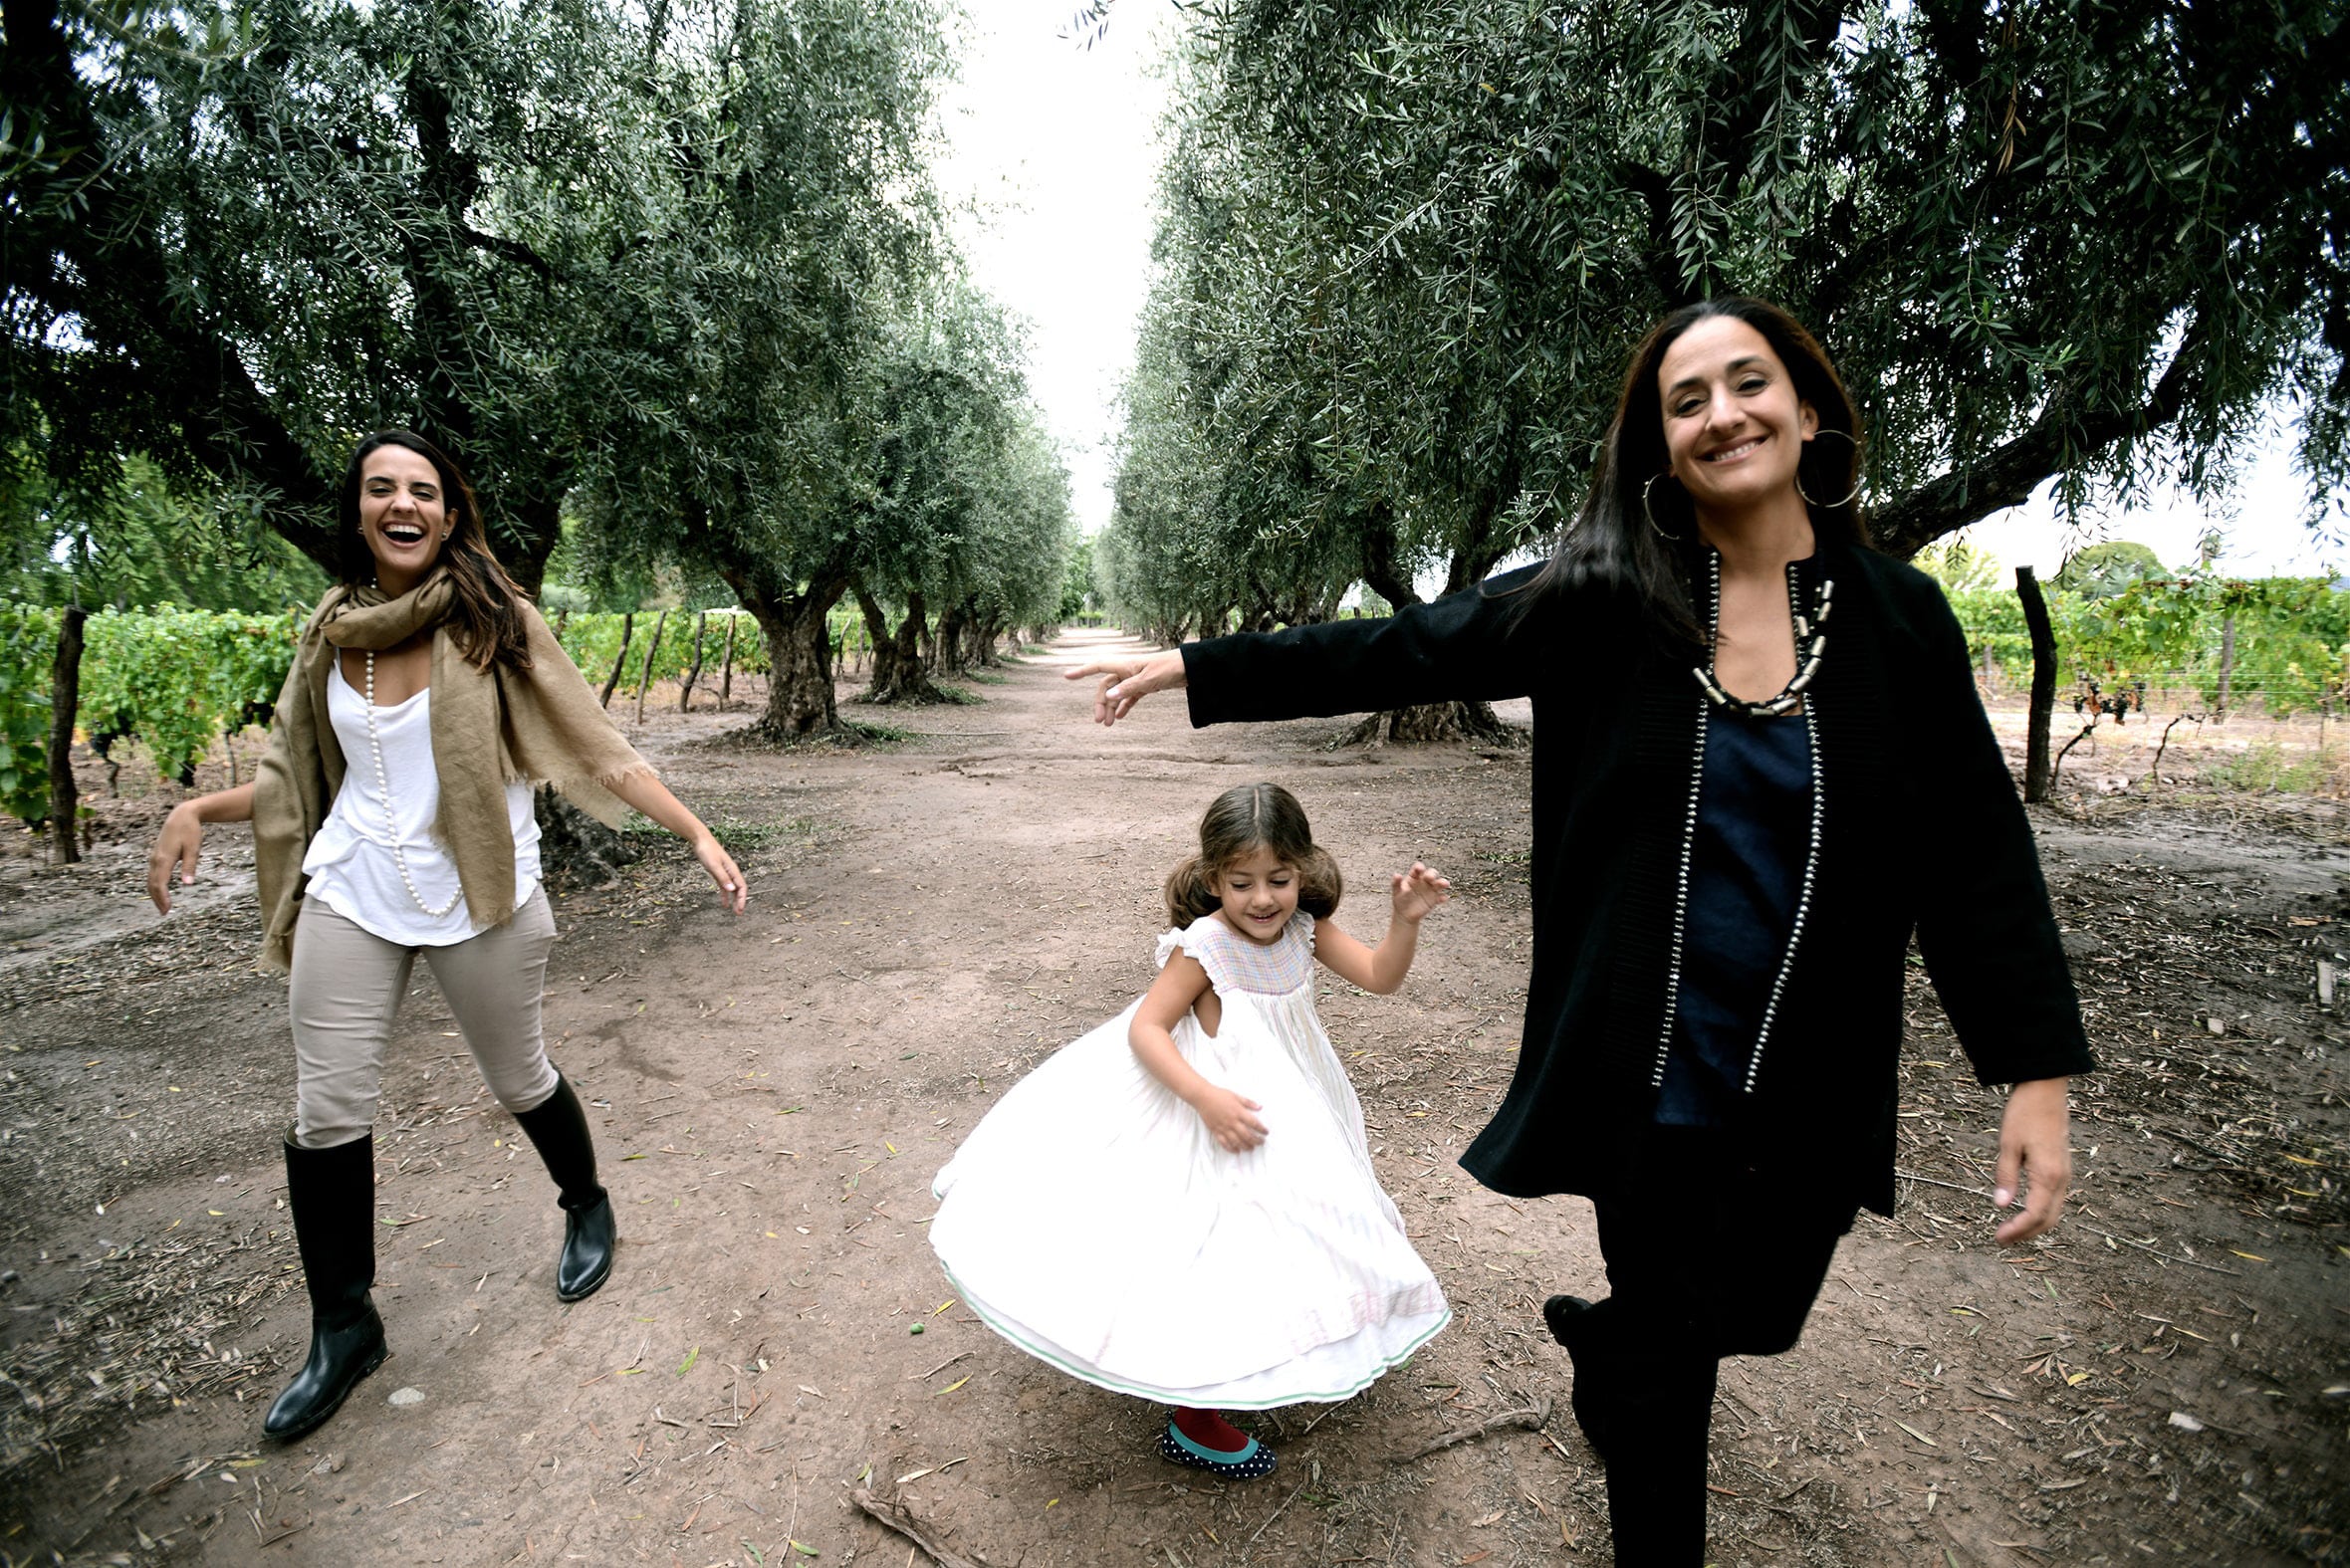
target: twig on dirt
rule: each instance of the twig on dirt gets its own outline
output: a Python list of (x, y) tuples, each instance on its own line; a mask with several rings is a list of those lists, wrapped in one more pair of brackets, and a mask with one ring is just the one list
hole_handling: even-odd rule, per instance
[[(2164, 1252), (2147, 1242), (2116, 1234), (2076, 1219), (2068, 1223), (2071, 1227), (2148, 1253), (2164, 1260), (2235, 1277), (2242, 1277), (2242, 1272), (2189, 1257)], [(1897, 1178), (1946, 1189), (1977, 1197), (1989, 1197), (1980, 1189), (1954, 1184), (1897, 1170)]]
[(940, 1568), (987, 1568), (986, 1559), (977, 1556), (966, 1557), (955, 1554), (936, 1544), (928, 1532), (933, 1528), (918, 1518), (898, 1500), (877, 1498), (867, 1487), (858, 1487), (850, 1494), (855, 1505), (885, 1527), (903, 1536), (927, 1553)]
[(2184, 1256), (2165, 1253), (2148, 1243), (2115, 1234), (2075, 1220), (2072, 1225), (2091, 1233), (2149, 1253), (2163, 1260), (2234, 1277), (2243, 1277), (2243, 1272)]
[(1277, 1507), (1249, 1538), (1243, 1545), (1253, 1545), (1287, 1509), (1305, 1488), (1306, 1482), (1301, 1481)]
[(923, 1381), (975, 1352), (965, 1351), (949, 1358), (923, 1373), (916, 1375), (908, 1375), (907, 1381)]
[(1538, 1432), (1547, 1425), (1551, 1412), (1551, 1402), (1545, 1396), (1529, 1408), (1503, 1413), (1481, 1423), (1454, 1430), (1429, 1441), (1410, 1453), (1397, 1457), (1396, 1463), (1407, 1463), (1466, 1442), (1473, 1441), (1501, 1430), (1520, 1429)]
[(2220, 1161), (2231, 1167), (2240, 1169), (2245, 1165), (2240, 1157), (2216, 1148), (2170, 1128), (2157, 1126), (2154, 1131), (2212, 1159)]
[(1896, 1169), (1895, 1175), (1898, 1179), (1915, 1182), (1969, 1195), (1988, 1199), (1990, 1195), (1980, 1188), (1960, 1185)]

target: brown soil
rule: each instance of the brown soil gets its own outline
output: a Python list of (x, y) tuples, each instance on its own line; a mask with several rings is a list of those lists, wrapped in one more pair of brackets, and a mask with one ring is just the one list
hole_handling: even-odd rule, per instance
[[(380, 1287), (394, 1354), (327, 1428), (290, 1449), (262, 1443), (259, 1417), (306, 1342), (277, 1150), (292, 1087), (282, 985), (251, 973), (250, 849), (239, 829), (211, 833), (206, 887), (166, 922), (142, 912), (143, 841), (171, 788), (98, 802), (100, 847), (87, 867), (54, 872), (17, 853), (0, 874), (0, 1562), (906, 1564), (922, 1556), (852, 1505), (857, 1485), (895, 1496), (947, 1549), (989, 1564), (1607, 1562), (1602, 1477), (1565, 1409), (1566, 1365), (1536, 1317), (1545, 1293), (1603, 1289), (1587, 1204), (1491, 1196), (1452, 1163), (1507, 1081), (1526, 972), (1528, 760), (1521, 751), (1323, 749), (1328, 723), (1194, 732), (1166, 699), (1107, 733), (1055, 669), (1105, 640), (1074, 635), (961, 707), (859, 714), (920, 731), (894, 747), (759, 752), (729, 742), (741, 715), (662, 716), (640, 736), (682, 793), (729, 835), (754, 882), (752, 913), (731, 921), (667, 840), (612, 887), (565, 896), (548, 1036), (594, 1112), (625, 1239), (611, 1283), (568, 1309), (551, 1286), (561, 1221), (542, 1171), (483, 1089), (427, 978), (399, 1022), (378, 1136)], [(2078, 1197), (2056, 1236), (2014, 1254), (1993, 1245), (1986, 1179), (1998, 1102), (1975, 1085), (1922, 979), (1912, 1007), (1899, 1221), (1866, 1219), (1844, 1245), (1802, 1347), (1726, 1368), (1714, 1437), (1713, 1557), (1722, 1564), (2279, 1563), (2344, 1559), (2347, 1377), (2341, 1026), (2312, 997), (2317, 961), (2341, 962), (2346, 856), (2333, 823), (2159, 805), (2120, 818), (2042, 816), (2040, 836), (2107, 1070), (2079, 1086)], [(1356, 1401), (1263, 1417), (1283, 1466), (1268, 1482), (1226, 1487), (1156, 1459), (1153, 1409), (1073, 1383), (1013, 1351), (949, 1299), (923, 1235), (932, 1173), (1008, 1082), (1146, 985), (1160, 878), (1216, 790), (1256, 775), (1291, 783), (1358, 887), (1418, 855), (1457, 881), (1402, 997), (1330, 996), (1324, 1015), (1362, 1090), (1383, 1176), (1457, 1305), (1454, 1328)], [(1552, 1418), (1399, 1461), (1434, 1436), (1547, 1400)], [(1384, 913), (1366, 896), (1343, 918), (1375, 935)]]

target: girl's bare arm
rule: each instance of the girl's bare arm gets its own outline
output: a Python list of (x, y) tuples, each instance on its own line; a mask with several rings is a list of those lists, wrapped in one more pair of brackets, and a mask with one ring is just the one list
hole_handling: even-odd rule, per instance
[(1263, 1108), (1256, 1102), (1209, 1081), (1190, 1065), (1172, 1039), (1172, 1028), (1209, 989), (1207, 972), (1187, 953), (1178, 952), (1171, 958), (1137, 1008), (1129, 1028), (1129, 1045), (1144, 1068), (1198, 1113), (1219, 1146), (1232, 1153), (1243, 1153), (1263, 1142), (1268, 1130), (1254, 1113)]
[(1450, 882), (1416, 862), (1408, 872), (1391, 875), (1391, 917), (1387, 932), (1373, 949), (1331, 923), (1317, 922), (1314, 933), (1315, 955), (1329, 969), (1359, 989), (1383, 996), (1398, 991), (1415, 957), (1420, 921), (1450, 899)]

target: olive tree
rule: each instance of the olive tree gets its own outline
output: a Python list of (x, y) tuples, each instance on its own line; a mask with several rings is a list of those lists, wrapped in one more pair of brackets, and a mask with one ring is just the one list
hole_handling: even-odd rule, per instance
[(419, 428), (460, 458), (483, 493), (495, 545), (517, 578), (534, 588), (555, 539), (583, 434), (600, 412), (571, 374), (585, 296), (610, 251), (640, 242), (600, 199), (659, 149), (642, 122), (620, 112), (663, 24), (608, 0), (515, 7), (478, 0), (401, 0), (355, 9), (324, 0), (254, 0), (232, 12), (118, 0), (5, 0), (0, 70), (9, 241), (0, 437), (38, 450), (52, 483), (96, 493), (115, 488), (124, 454), (148, 453), (181, 482), (231, 494), (322, 563), (332, 561), (331, 491), (354, 435), (390, 423)]
[[(1231, 0), (1186, 35), (1154, 307), (1185, 318), (1189, 348), (1145, 355), (1137, 377), (1173, 377), (1181, 391), (1134, 398), (1131, 477), (1149, 485), (1182, 440), (1204, 445), (1212, 470), (1259, 479), (1211, 502), (1212, 524), (1242, 528), (1274, 503), (1268, 470), (1324, 504), (1283, 503), (1289, 522), (1350, 541), (1374, 589), (1400, 603), (1424, 572), (1457, 587), (1570, 521), (1633, 338), (1665, 311), (1722, 291), (1774, 297), (1814, 327), (1842, 365), (1868, 422), (1864, 489), (1880, 544), (1904, 556), (2057, 479), (2073, 499), (2176, 478), (2206, 490), (2226, 483), (2247, 436), (2280, 400), (2301, 410), (2301, 462), (2317, 494), (2350, 472), (2350, 296), (2338, 241), (2346, 216), (2340, 8), (2320, 0), (2276, 0), (2219, 11), (2174, 0), (2081, 0), (2027, 11), (1942, 1), (1704, 0), (1664, 7), (1614, 0), (1537, 7), (1504, 0), (1418, 0), (1369, 8), (1328, 0)], [(1159, 516), (1162, 503), (1137, 495), (1126, 516)]]

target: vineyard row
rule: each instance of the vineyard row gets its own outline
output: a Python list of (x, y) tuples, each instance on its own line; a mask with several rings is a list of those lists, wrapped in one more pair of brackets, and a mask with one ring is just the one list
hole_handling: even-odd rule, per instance
[[(123, 738), (136, 738), (162, 779), (183, 779), (228, 733), (270, 721), (307, 611), (268, 614), (165, 609), (98, 612), (85, 619), (74, 730), (104, 757)], [(770, 669), (767, 642), (748, 613), (730, 610), (558, 614), (552, 623), (565, 650), (607, 703), (640, 698), (650, 686), (679, 681), (698, 666), (713, 692), (734, 675), (764, 675)], [(0, 602), (0, 809), (29, 823), (43, 820), (48, 811), (54, 666), (64, 611), (56, 608)], [(836, 661), (867, 652), (864, 623), (853, 611), (834, 611), (830, 625)]]
[[(2050, 590), (2046, 595), (2064, 679), (2109, 695), (2129, 691), (2219, 711), (2253, 700), (2274, 716), (2336, 707), (2350, 689), (2350, 598), (2323, 579), (2153, 579), (2103, 599)], [(303, 615), (218, 613), (168, 608), (88, 616), (74, 730), (103, 755), (123, 737), (136, 737), (163, 778), (182, 777), (229, 732), (267, 722), (286, 675)], [(767, 641), (742, 611), (558, 613), (554, 625), (567, 652), (607, 702), (698, 671), (713, 689), (736, 674), (767, 673)], [(48, 809), (53, 671), (63, 611), (50, 607), (0, 603), (0, 810), (38, 822)], [(2020, 601), (2010, 591), (1985, 589), (1951, 595), (1977, 665), (1991, 683), (2020, 686), (2031, 665)], [(836, 664), (868, 652), (864, 623), (852, 609), (836, 608), (830, 620)]]

